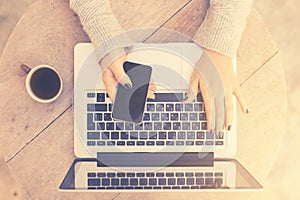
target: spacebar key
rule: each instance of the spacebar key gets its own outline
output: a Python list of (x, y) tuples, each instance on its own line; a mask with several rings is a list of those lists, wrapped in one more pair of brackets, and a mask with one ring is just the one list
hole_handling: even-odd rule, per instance
[(153, 100), (149, 99), (146, 101), (151, 102), (181, 102), (183, 99), (183, 93), (155, 93), (155, 99)]
[(107, 111), (107, 104), (87, 104), (87, 111)]

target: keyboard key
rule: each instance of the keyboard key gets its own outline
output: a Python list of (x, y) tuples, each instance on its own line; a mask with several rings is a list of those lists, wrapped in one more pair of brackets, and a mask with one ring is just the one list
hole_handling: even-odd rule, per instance
[(199, 103), (195, 103), (194, 106), (194, 111), (202, 111), (202, 105)]
[(127, 146), (135, 146), (135, 141), (127, 141), (126, 145), (127, 143)]
[(213, 178), (205, 178), (205, 185), (213, 185), (214, 181), (213, 183)]
[(182, 186), (181, 189), (190, 189), (190, 187), (188, 186)]
[(113, 178), (112, 180), (111, 178), (111, 185), (114, 186), (118, 186), (119, 184), (119, 179), (117, 179)]
[(112, 122), (107, 122), (106, 125), (106, 130), (114, 130), (114, 123)]
[(174, 173), (172, 172), (167, 172), (166, 175), (166, 177), (174, 177)]
[(169, 121), (169, 113), (161, 113), (161, 121)]
[(205, 143), (202, 141), (196, 141), (196, 145), (203, 145)]
[(130, 185), (134, 185), (132, 186), (138, 185), (138, 179), (136, 178), (131, 178), (130, 181)]
[(175, 132), (171, 131), (173, 132), (168, 132), (168, 139), (176, 139), (176, 132)]
[(192, 130), (200, 130), (200, 122), (192, 122)]
[(154, 122), (154, 130), (162, 130), (162, 123), (160, 122)]
[(200, 187), (198, 186), (191, 186), (191, 189), (200, 189)]
[(111, 139), (115, 139), (115, 140), (119, 139), (119, 132), (111, 132)]
[(211, 172), (206, 172), (205, 175), (207, 177), (212, 177), (213, 175), (213, 173)]
[(90, 177), (96, 177), (96, 173), (88, 173), (87, 176)]
[(176, 172), (176, 177), (183, 177), (184, 175), (184, 173), (182, 172)]
[(214, 142), (212, 141), (205, 141), (205, 145), (212, 146), (210, 145), (214, 145)]
[(147, 104), (146, 108), (147, 106), (147, 111), (155, 111), (155, 105), (153, 104)]
[(97, 130), (105, 130), (105, 123), (104, 122), (101, 122), (97, 123)]
[(203, 98), (200, 92), (199, 94), (198, 92), (197, 97), (197, 102), (203, 102)]
[(125, 141), (117, 141), (117, 145), (120, 146), (125, 146)]
[(115, 141), (107, 141), (107, 146), (115, 146)]
[(168, 185), (175, 185), (176, 183), (176, 179), (174, 178), (168, 178)]
[(117, 177), (125, 177), (125, 173), (123, 172), (118, 172), (117, 175)]
[(159, 178), (158, 181), (158, 185), (166, 185), (166, 178)]
[(154, 186), (153, 189), (160, 190), (161, 188), (161, 186)]
[(223, 173), (221, 172), (216, 172), (215, 175), (215, 177), (222, 177), (223, 175)]
[(95, 130), (95, 123), (91, 122), (88, 122), (87, 125), (87, 130)]
[(99, 140), (100, 138), (100, 132), (87, 132), (87, 139), (90, 140)]
[(102, 186), (109, 186), (110, 184), (110, 179), (105, 178), (103, 179), (102, 180)]
[(127, 172), (127, 177), (135, 177), (135, 173), (133, 172)]
[(139, 181), (139, 185), (147, 185), (148, 183), (146, 182), (148, 182), (146, 178), (140, 178)]
[(197, 139), (204, 139), (204, 132), (202, 131), (198, 131), (197, 134)]
[(127, 140), (129, 137), (129, 133), (127, 132), (121, 132), (121, 139), (123, 140)]
[(136, 173), (136, 176), (139, 177), (145, 177), (145, 173)]
[(89, 122), (93, 122), (93, 113), (87, 113), (87, 121)]
[(147, 172), (146, 175), (146, 177), (154, 177), (154, 173), (152, 172)]
[(174, 104), (166, 104), (166, 111), (174, 111)]
[(150, 114), (148, 113), (144, 113), (143, 120), (144, 121), (150, 121)]
[(138, 132), (130, 132), (130, 139), (136, 140), (137, 138), (138, 140)]
[(148, 146), (154, 146), (154, 141), (147, 141), (146, 144)]
[(193, 111), (193, 104), (189, 103), (185, 104), (185, 111)]
[(199, 120), (203, 120), (202, 121), (206, 120), (206, 113), (199, 113)]
[(152, 130), (152, 123), (150, 122), (145, 122), (144, 125), (144, 130)]
[(105, 94), (103, 93), (97, 93), (97, 102), (105, 102)]
[(157, 132), (149, 132), (149, 139), (157, 139)]
[(125, 124), (125, 130), (133, 130), (133, 123), (127, 122)]
[(106, 173), (100, 172), (98, 174), (97, 172), (97, 177), (102, 177), (100, 178), (106, 177)]
[(179, 117), (178, 118), (178, 113), (171, 113), (171, 121), (178, 121)]
[(189, 116), (189, 120), (192, 121), (197, 121), (198, 119), (198, 114), (196, 113), (190, 113)]
[(121, 185), (128, 185), (129, 182), (127, 178), (122, 178), (121, 181)]
[(107, 177), (115, 177), (116, 174), (112, 172), (108, 172), (107, 175)]
[(159, 139), (166, 139), (167, 137), (167, 132), (159, 132)]
[(180, 122), (173, 122), (173, 130), (181, 130), (181, 126)]
[(172, 186), (172, 190), (179, 190), (180, 188), (180, 186)]
[(175, 104), (175, 111), (183, 111), (183, 104)]
[(104, 115), (104, 121), (112, 121), (111, 114), (112, 113), (106, 113), (102, 114)]
[(156, 111), (164, 111), (164, 104), (156, 104)]
[(144, 140), (147, 139), (148, 135), (148, 133), (146, 132), (139, 132), (139, 138)]
[(156, 175), (156, 177), (164, 177), (164, 173), (162, 172), (157, 172)]
[(87, 93), (87, 98), (94, 98), (95, 97), (95, 93)]
[(194, 173), (192, 172), (186, 172), (185, 175), (187, 177), (193, 177), (194, 175)]
[(176, 141), (176, 145), (179, 146), (183, 146), (184, 145), (184, 141)]
[(163, 130), (171, 130), (172, 126), (171, 122), (164, 122), (163, 125)]
[(88, 186), (100, 186), (100, 179), (88, 179)]
[(164, 141), (156, 141), (156, 145), (159, 146), (163, 146), (165, 144)]
[(145, 141), (138, 141), (136, 142), (137, 146), (144, 146), (145, 145)]
[(105, 141), (97, 141), (97, 146), (105, 146)]
[(182, 125), (182, 130), (190, 130), (190, 122), (183, 122)]
[(202, 178), (196, 178), (196, 185), (204, 185), (204, 179)]
[(102, 121), (102, 113), (95, 113), (94, 116), (94, 120), (97, 121)]
[(143, 130), (143, 124), (135, 124), (135, 130)]
[(124, 123), (122, 122), (116, 122), (116, 130), (124, 130)]
[(102, 112), (100, 111), (104, 112), (102, 111), (107, 111), (107, 105), (105, 104), (87, 104), (87, 111), (92, 111), (90, 112), (94, 111), (98, 111)]
[(109, 103), (108, 106), (108, 111), (110, 111), (111, 113), (112, 109), (112, 103)]
[(218, 145), (223, 145), (224, 144), (223, 141), (216, 141), (215, 144)]
[(175, 144), (174, 141), (166, 141), (166, 145), (171, 146), (173, 146)]
[(186, 145), (189, 146), (193, 146), (194, 145), (194, 141), (186, 141)]
[(206, 139), (214, 139), (214, 133), (210, 132), (206, 132)]
[(157, 185), (157, 179), (155, 178), (149, 178), (149, 185)]
[(96, 142), (94, 141), (87, 141), (87, 146), (95, 146), (96, 144)]
[(109, 138), (109, 132), (101, 132), (101, 139), (104, 140), (108, 140)]
[(159, 113), (152, 113), (151, 116), (152, 121), (159, 121)]
[(203, 177), (203, 173), (201, 172), (195, 172), (195, 176), (198, 177)]
[(180, 113), (180, 120), (183, 121), (187, 121), (188, 119), (188, 113)]
[(187, 180), (187, 185), (194, 185), (194, 178), (187, 178), (187, 179), (186, 182)]
[(177, 181), (177, 185), (185, 185), (185, 178), (178, 178)]
[(221, 186), (223, 183), (223, 179), (221, 178), (215, 178), (215, 184)]
[(171, 186), (163, 186), (163, 189), (167, 189), (170, 190), (171, 188)]
[(178, 134), (178, 139), (186, 139), (186, 133), (182, 131), (179, 131)]
[(187, 139), (195, 139), (195, 132), (191, 131), (188, 131), (187, 134)]

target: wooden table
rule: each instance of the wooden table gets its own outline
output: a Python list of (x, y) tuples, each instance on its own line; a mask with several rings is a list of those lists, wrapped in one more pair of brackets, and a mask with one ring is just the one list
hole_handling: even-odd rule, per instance
[[(7, 163), (14, 174), (16, 179), (23, 187), (27, 199), (142, 199), (164, 199), (168, 198), (177, 199), (215, 198), (246, 199), (252, 193), (133, 193), (110, 193), (61, 192), (57, 189), (74, 159), (73, 146), (73, 118), (71, 106), (73, 91), (73, 48), (76, 43), (90, 41), (83, 31), (77, 16), (71, 11), (67, 0), (37, 0), (32, 3), (19, 22), (10, 37), (0, 61), (0, 92), (1, 96), (0, 135), (0, 143)], [(238, 54), (238, 77), (251, 109), (251, 114), (247, 116), (238, 111), (238, 148), (236, 157), (260, 183), (264, 182), (275, 160), (285, 127), (286, 105), (286, 92), (284, 75), (277, 49), (273, 42), (269, 33), (258, 13), (254, 9), (250, 15), (246, 29), (243, 36)], [(124, 1), (112, 0), (111, 4), (121, 24), (125, 30), (143, 27), (160, 27), (170, 28), (181, 32), (189, 36), (193, 35), (203, 20), (208, 4), (206, 0), (187, 0), (159, 1), (155, 0), (141, 1)], [(63, 78), (64, 86), (62, 94), (58, 100), (49, 104), (38, 103), (30, 98), (25, 89), (25, 73), (21, 71), (19, 67), (22, 62), (30, 66), (46, 64), (56, 67)]]

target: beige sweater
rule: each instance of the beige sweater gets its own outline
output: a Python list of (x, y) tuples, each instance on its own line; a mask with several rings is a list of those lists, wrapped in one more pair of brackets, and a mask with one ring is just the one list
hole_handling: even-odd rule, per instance
[[(231, 57), (235, 56), (237, 52), (242, 34), (243, 31), (246, 25), (247, 18), (251, 10), (252, 4), (252, 0), (210, 0), (210, 4), (204, 21), (197, 31), (193, 38), (198, 43), (203, 47), (209, 49), (216, 51)], [(84, 29), (89, 36), (95, 47), (100, 47), (101, 51), (99, 59), (112, 50), (121, 47), (126, 47), (132, 45), (133, 41), (127, 36), (115, 17), (111, 9), (109, 0), (70, 0), (70, 6), (79, 16)], [(115, 37), (120, 35), (123, 37)]]

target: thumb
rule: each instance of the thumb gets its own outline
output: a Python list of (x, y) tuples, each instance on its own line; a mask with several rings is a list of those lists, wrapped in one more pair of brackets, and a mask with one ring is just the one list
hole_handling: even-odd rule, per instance
[(125, 88), (130, 89), (132, 88), (132, 83), (129, 77), (125, 72), (123, 68), (123, 64), (126, 59), (127, 58), (121, 57), (120, 57), (112, 63), (109, 67), (112, 72), (119, 83), (121, 83)]

